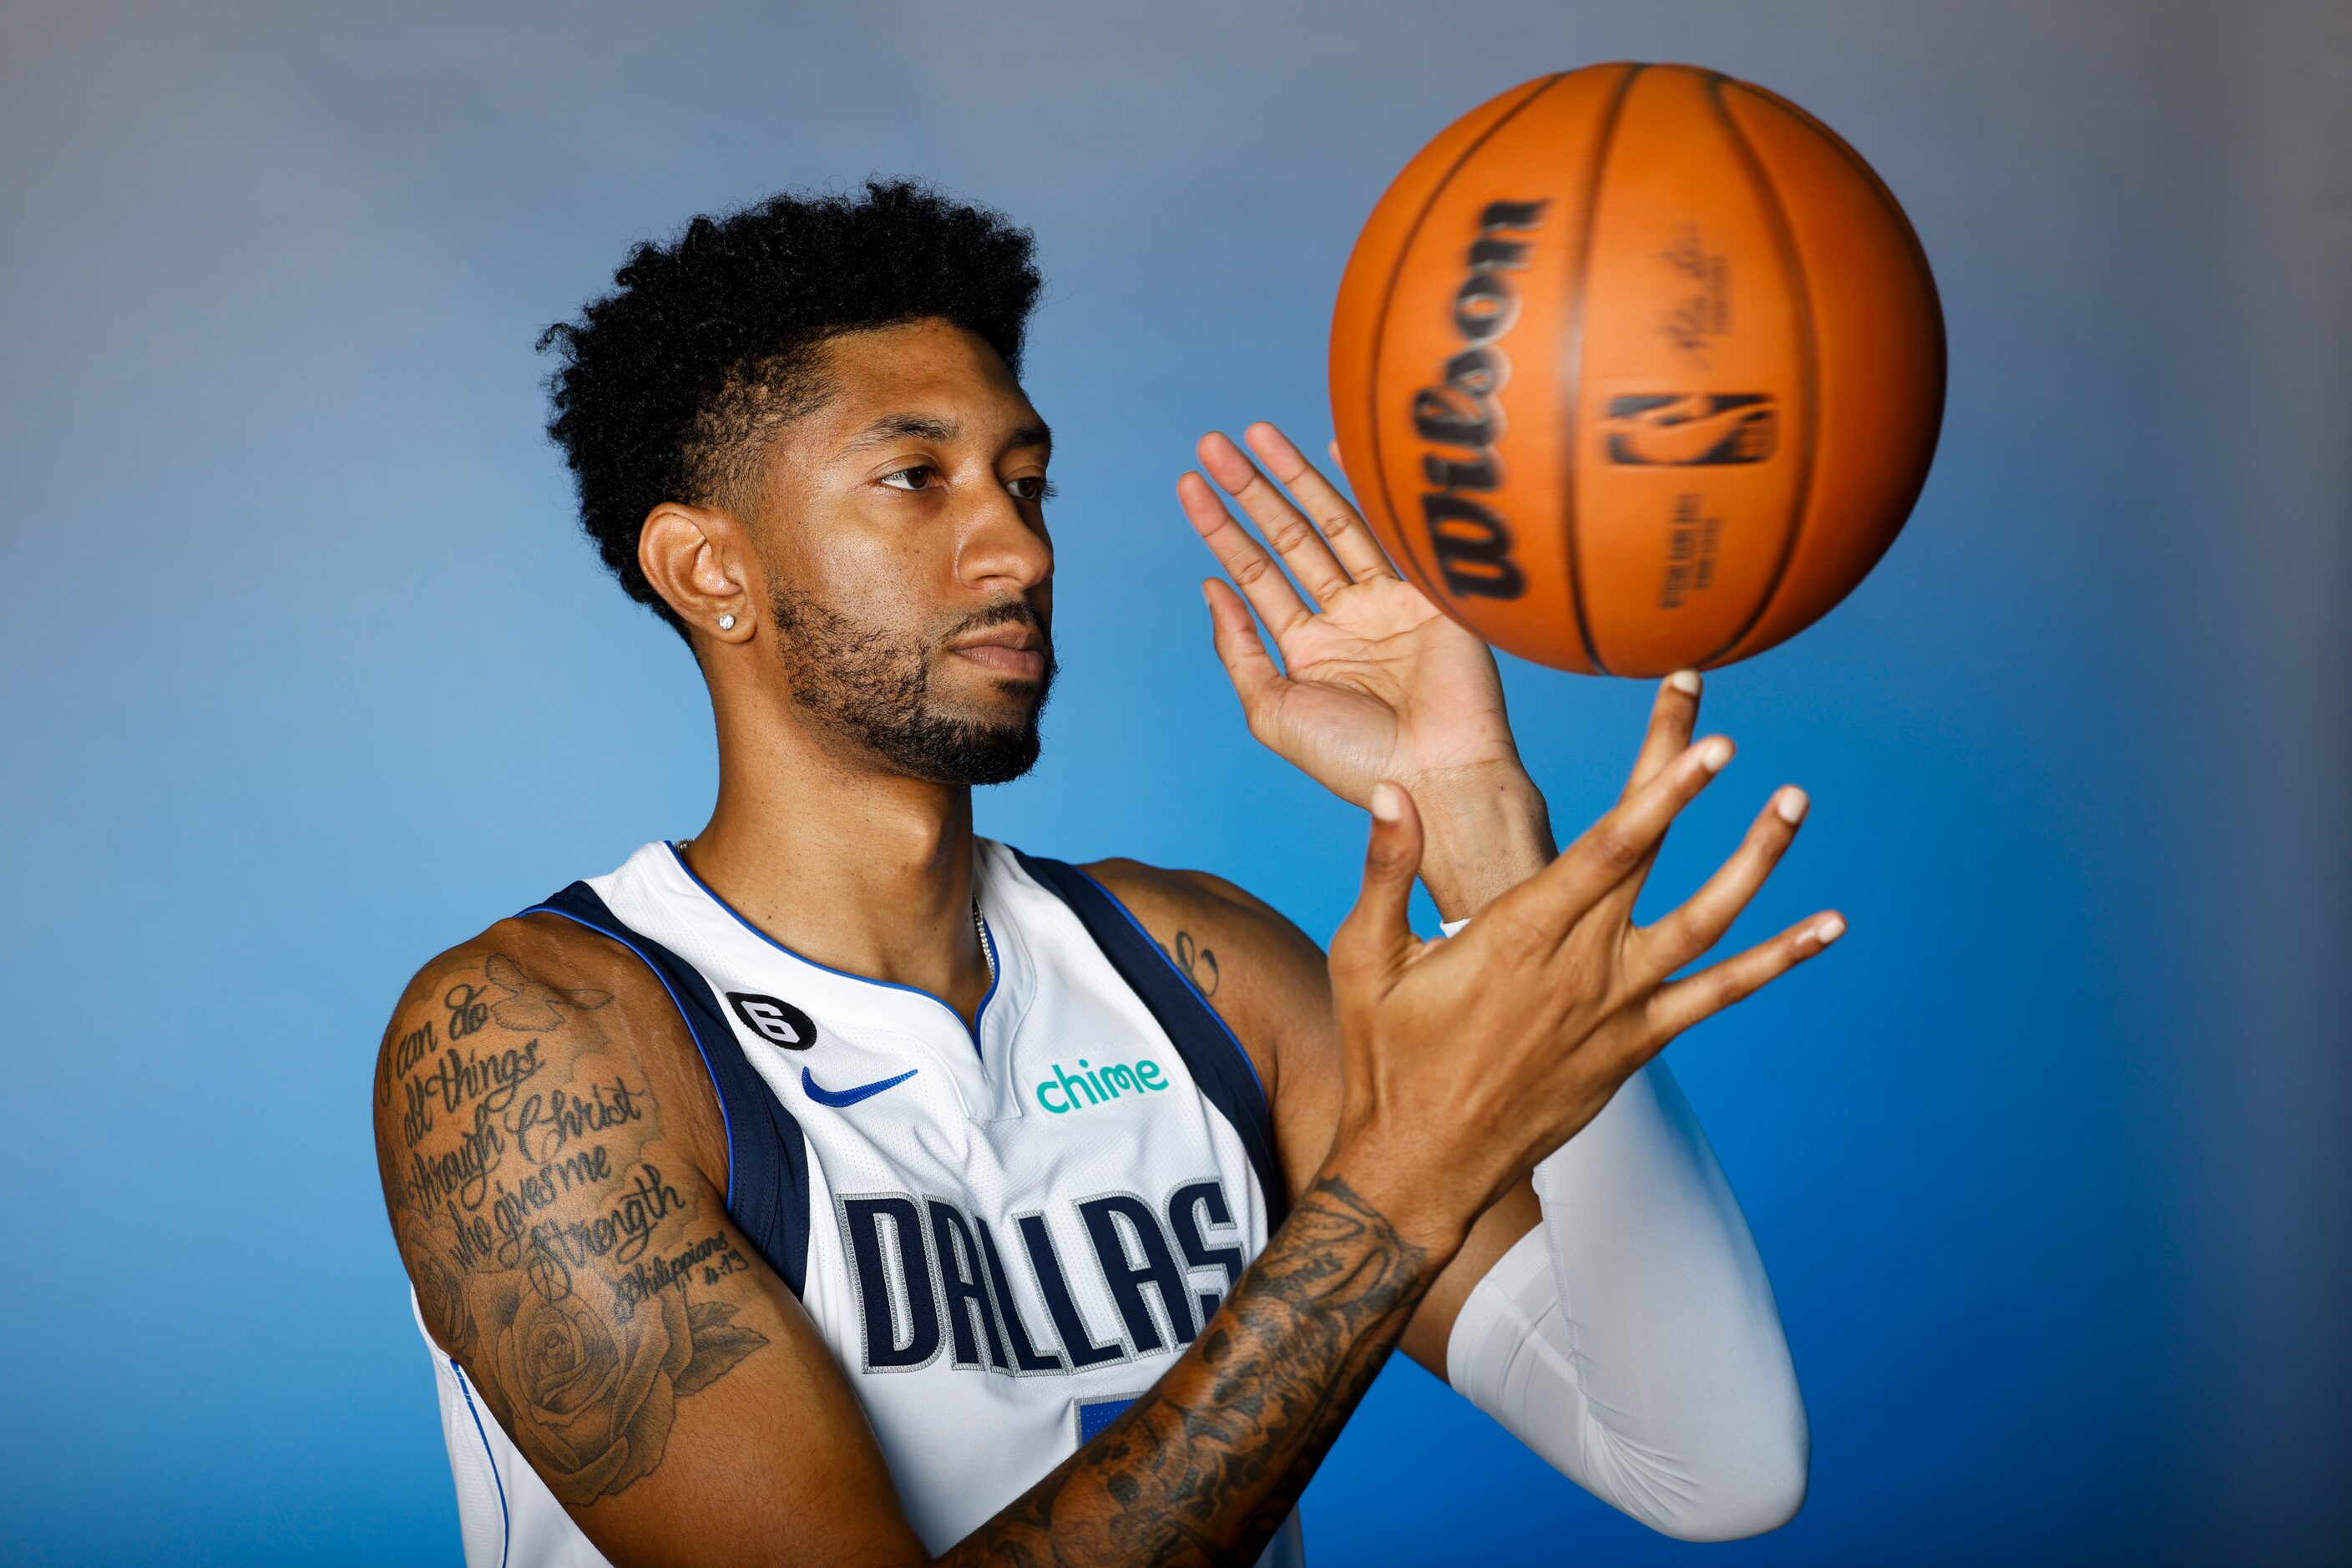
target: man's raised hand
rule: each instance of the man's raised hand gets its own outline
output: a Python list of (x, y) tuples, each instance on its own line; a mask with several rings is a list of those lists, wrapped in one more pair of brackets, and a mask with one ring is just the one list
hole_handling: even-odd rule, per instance
[[(1243, 433), (1257, 462), (1220, 432), (1198, 443), (1202, 467), (1255, 526), (1264, 542), (1239, 522), (1199, 474), (1184, 474), (1177, 489), (1188, 518), (1232, 580), (1204, 583), (1216, 647), (1255, 737), (1343, 798), (1363, 807), (1380, 779), (1402, 780), (1426, 798), (1446, 775), (1498, 768), (1518, 771), (1495, 660), (1486, 646), (1398, 575), (1354, 507), (1275, 426), (1261, 421)], [(1313, 599), (1310, 605), (1285, 574), (1284, 566)]]
[[(1244, 433), (1252, 456), (1213, 431), (1198, 445), (1202, 466), (1252, 521), (1265, 542), (1233, 517), (1207, 480), (1188, 472), (1178, 483), (1186, 515), (1233, 580), (1204, 583), (1215, 644), (1254, 736), (1342, 798), (1362, 807), (1382, 778), (1408, 787), (1425, 814), (1429, 847), (1421, 872), (1441, 910), (1451, 919), (1469, 914), (1549, 860), (1553, 848), (1544, 801), (1521, 764), (1507, 721), (1498, 668), (1488, 647), (1397, 574), (1360, 516), (1341, 493), (1271, 424), (1255, 423)], [(1312, 602), (1284, 574), (1286, 563)]]

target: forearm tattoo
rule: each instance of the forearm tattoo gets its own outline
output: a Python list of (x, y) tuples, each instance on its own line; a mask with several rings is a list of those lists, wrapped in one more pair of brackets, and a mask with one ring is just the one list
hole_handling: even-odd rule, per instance
[(1391, 1351), (1435, 1273), (1429, 1254), (1402, 1238), (1384, 1217), (1343, 1181), (1326, 1177), (1308, 1191), (1199, 1340), (1153, 1389), (1070, 1458), (941, 1560), (957, 1564), (1174, 1564), (1251, 1562), (1279, 1526)]
[(425, 1319), (561, 1500), (580, 1508), (623, 1490), (660, 1466), (679, 1400), (707, 1387), (770, 1342), (739, 1324), (722, 1283), (750, 1268), (740, 1251), (702, 1210), (702, 1186), (661, 1142), (659, 1116), (644, 1080), (606, 1050), (598, 1011), (613, 1000), (607, 993), (541, 984), (510, 958), (496, 955), (437, 977), (425, 1005), (405, 1008), (381, 1056), (375, 1088), (380, 1162), (396, 1239)]

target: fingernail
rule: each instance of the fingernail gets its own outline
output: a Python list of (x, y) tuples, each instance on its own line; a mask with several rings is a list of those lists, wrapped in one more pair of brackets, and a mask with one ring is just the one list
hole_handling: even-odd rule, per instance
[(1696, 671), (1686, 669), (1675, 672), (1667, 678), (1666, 684), (1683, 694), (1695, 697), (1699, 694), (1702, 687), (1701, 678)]
[(1731, 742), (1720, 736), (1710, 739), (1702, 745), (1700, 754), (1701, 765), (1710, 773), (1718, 773), (1730, 760), (1734, 749)]
[(1392, 785), (1384, 782), (1374, 784), (1370, 798), (1370, 810), (1375, 818), (1384, 821), (1400, 820), (1402, 814), (1402, 801), (1401, 793)]
[(1792, 826), (1801, 822), (1809, 807), (1809, 798), (1804, 791), (1795, 786), (1789, 786), (1780, 791), (1775, 803), (1776, 814), (1785, 822)]
[(1846, 923), (1842, 917), (1832, 914), (1821, 921), (1813, 929), (1813, 936), (1821, 945), (1825, 947), (1837, 940), (1846, 931)]

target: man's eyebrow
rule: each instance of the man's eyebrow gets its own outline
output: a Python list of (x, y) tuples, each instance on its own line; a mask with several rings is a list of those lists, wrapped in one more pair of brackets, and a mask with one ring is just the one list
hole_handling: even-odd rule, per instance
[(942, 444), (954, 441), (961, 428), (955, 422), (927, 415), (903, 413), (885, 416), (872, 422), (844, 445), (843, 451), (855, 451), (903, 439), (927, 440)]
[[(850, 438), (841, 449), (845, 452), (855, 452), (904, 439), (924, 440), (942, 444), (951, 443), (961, 435), (961, 426), (953, 420), (916, 413), (900, 413), (880, 416)], [(1051, 429), (1042, 419), (1019, 426), (1008, 435), (1004, 449), (1042, 448), (1049, 458), (1054, 439)]]

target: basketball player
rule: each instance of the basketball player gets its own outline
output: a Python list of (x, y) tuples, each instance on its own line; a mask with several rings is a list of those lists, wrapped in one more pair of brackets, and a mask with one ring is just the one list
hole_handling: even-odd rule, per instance
[[(1693, 742), (1696, 677), (1665, 682), (1622, 802), (1559, 855), (1510, 737), (1492, 657), (1393, 574), (1339, 493), (1271, 426), (1253, 427), (1251, 456), (1212, 435), (1202, 458), (1276, 554), (1190, 475), (1181, 502), (1234, 582), (1208, 588), (1215, 641), (1257, 737), (1370, 816), (1362, 892), (1329, 953), (1230, 882), (1114, 859), (1079, 868), (974, 837), (970, 791), (1030, 767), (1053, 666), (1047, 429), (1016, 378), (1037, 281), (1025, 233), (911, 185), (874, 184), (859, 198), (778, 199), (635, 251), (611, 293), (555, 331), (554, 434), (575, 472), (585, 525), (625, 589), (681, 632), (709, 685), (721, 762), (716, 808), (692, 839), (647, 847), (432, 960), (403, 995), (383, 1043), (373, 1100), (383, 1190), (436, 1374), (469, 1564), (1301, 1562), (1294, 1502), (1391, 1348), (1401, 1345), (1585, 1488), (1665, 1532), (1702, 1540), (1773, 1529), (1802, 1501), (1808, 1428), (1767, 1279), (1735, 1199), (1657, 1052), (1670, 1037), (1817, 952), (1843, 928), (1827, 913), (1688, 978), (1792, 839), (1805, 797), (1780, 790), (1719, 872), (1654, 925), (1629, 920), (1662, 835), (1731, 754), (1721, 737)], [(1405, 921), (1416, 875), (1457, 935), (1417, 941)]]

